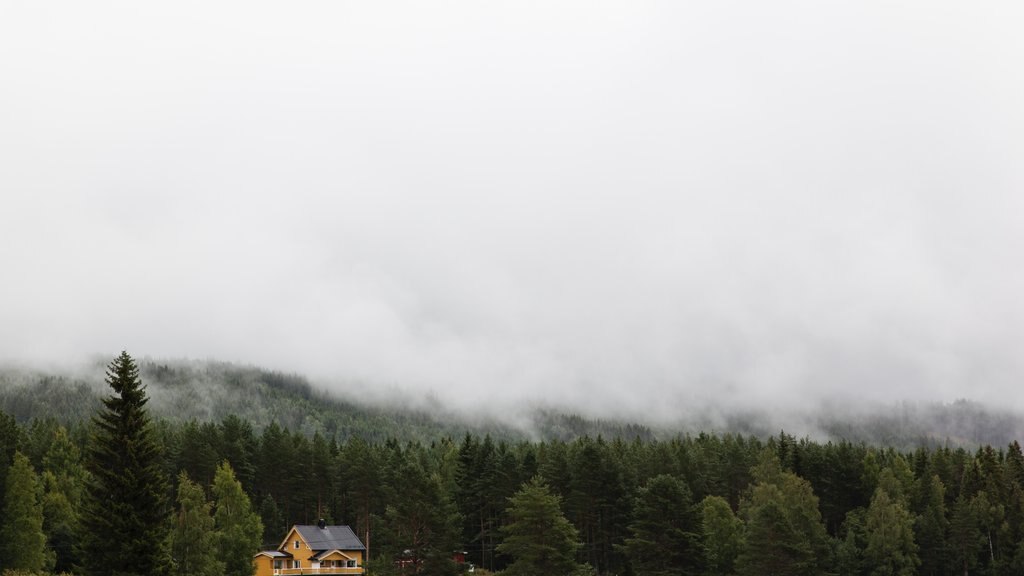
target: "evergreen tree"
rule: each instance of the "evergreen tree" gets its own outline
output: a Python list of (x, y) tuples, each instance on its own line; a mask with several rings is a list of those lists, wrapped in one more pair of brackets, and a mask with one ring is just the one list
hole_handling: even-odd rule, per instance
[(937, 475), (932, 475), (922, 480), (922, 491), (925, 499), (924, 509), (915, 522), (915, 541), (919, 544), (921, 564), (919, 572), (922, 576), (939, 576), (947, 571), (948, 564), (947, 535), (949, 523), (946, 517), (945, 496), (945, 488)]
[(868, 545), (865, 524), (866, 509), (858, 507), (848, 512), (842, 526), (842, 538), (837, 544), (836, 553), (835, 570), (838, 576), (862, 576), (868, 574), (864, 553)]
[(215, 539), (219, 556), (224, 559), (224, 574), (228, 576), (251, 576), (254, 570), (252, 559), (262, 543), (263, 527), (259, 515), (253, 511), (250, 500), (243, 490), (241, 484), (235, 477), (230, 465), (225, 461), (216, 471), (212, 488), (215, 507), (214, 519)]
[(966, 576), (977, 566), (979, 557), (985, 542), (981, 527), (981, 520), (974, 499), (961, 494), (957, 499), (953, 507), (949, 527), (949, 538), (950, 556), (955, 566)]
[(653, 478), (639, 491), (634, 504), (634, 519), (628, 526), (632, 536), (625, 540), (624, 549), (635, 572), (650, 576), (696, 576), (703, 571), (705, 556), (701, 520), (698, 510), (693, 506), (689, 488), (677, 478), (667, 475), (660, 475)]
[(510, 576), (566, 576), (574, 573), (578, 568), (574, 558), (579, 545), (577, 532), (560, 510), (560, 501), (540, 478), (534, 478), (510, 498), (509, 523), (500, 528), (505, 540), (498, 546), (498, 551), (509, 555), (514, 559), (503, 574)]
[(93, 435), (87, 452), (86, 467), (91, 474), (91, 481), (87, 484), (83, 506), (81, 538), (83, 569), (89, 576), (157, 576), (166, 574), (169, 568), (169, 555), (166, 548), (169, 510), (166, 497), (167, 481), (161, 467), (162, 461), (145, 406), (148, 401), (135, 362), (125, 351), (108, 366), (106, 381), (115, 393), (103, 401), (104, 408), (93, 420)]
[(224, 418), (218, 428), (219, 446), (219, 452), (223, 459), (227, 460), (235, 472), (237, 478), (242, 484), (247, 493), (251, 493), (253, 489), (255, 470), (254, 460), (257, 448), (257, 442), (250, 422), (232, 414)]
[(0, 548), (3, 554), (3, 566), (8, 569), (31, 572), (42, 571), (47, 564), (46, 537), (43, 531), (43, 510), (40, 501), (41, 489), (39, 481), (27, 457), (16, 451), (13, 462), (7, 474), (2, 523), (0, 527)]
[(283, 539), (288, 529), (277, 505), (272, 495), (267, 495), (262, 501), (259, 508), (259, 515), (264, 528), (263, 537), (263, 548), (275, 548)]
[(14, 417), (1, 410), (0, 411), (0, 508), (2, 510), (5, 481), (7, 473), (13, 461), (14, 455), (18, 448), (21, 432)]
[(460, 517), (450, 494), (444, 490), (444, 483), (438, 473), (426, 470), (418, 458), (425, 454), (417, 447), (411, 447), (405, 451), (393, 447), (389, 456), (389, 470), (386, 476), (391, 486), (387, 497), (388, 503), (379, 533), (387, 544), (380, 546), (385, 560), (403, 555), (412, 563), (414, 572), (440, 576), (454, 574), (457, 568), (452, 558), (452, 552), (458, 545)]
[(182, 471), (179, 476), (177, 495), (178, 508), (170, 538), (170, 548), (174, 563), (174, 573), (181, 576), (217, 576), (224, 573), (224, 564), (220, 561), (212, 539), (214, 528), (214, 521), (211, 515), (212, 505), (207, 501), (203, 489), (189, 478), (186, 472)]
[(352, 523), (352, 527), (364, 544), (368, 558), (372, 557), (373, 546), (371, 544), (372, 521), (376, 513), (383, 512), (381, 494), (382, 490), (381, 465), (377, 449), (361, 438), (352, 438), (342, 449), (338, 457), (338, 474), (340, 489), (349, 510), (348, 518)]

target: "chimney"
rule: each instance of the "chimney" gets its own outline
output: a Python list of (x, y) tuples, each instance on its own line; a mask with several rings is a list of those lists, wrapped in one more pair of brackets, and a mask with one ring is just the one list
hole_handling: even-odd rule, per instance
[(322, 518), (320, 518), (317, 524), (320, 529), (325, 529), (327, 524), (326, 525), (326, 520)]

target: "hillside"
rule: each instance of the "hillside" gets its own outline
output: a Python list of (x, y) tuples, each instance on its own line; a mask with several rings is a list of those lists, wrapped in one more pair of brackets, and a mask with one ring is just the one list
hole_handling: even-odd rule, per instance
[[(392, 436), (402, 441), (457, 437), (469, 432), (505, 439), (572, 439), (586, 435), (646, 439), (705, 431), (738, 433), (766, 437), (782, 429), (822, 440), (849, 440), (904, 449), (924, 445), (1002, 446), (1024, 437), (1024, 420), (1018, 414), (965, 400), (948, 403), (922, 403), (833, 408), (809, 407), (786, 416), (750, 412), (706, 411), (718, 415), (703, 421), (680, 421), (675, 423), (633, 422), (594, 418), (549, 407), (521, 408), (513, 421), (451, 411), (435, 399), (415, 398), (388, 406), (357, 401), (359, 386), (353, 385), (348, 396), (319, 389), (303, 376), (214, 361), (144, 361), (140, 362), (141, 374), (151, 399), (150, 406), (156, 417), (177, 421), (219, 422), (232, 413), (250, 422), (258, 431), (273, 422), (308, 435), (318, 431), (341, 440), (356, 436), (378, 442)], [(0, 408), (23, 423), (34, 418), (73, 421), (91, 417), (108, 391), (102, 381), (103, 365), (98, 363), (86, 374), (7, 367), (0, 370)]]

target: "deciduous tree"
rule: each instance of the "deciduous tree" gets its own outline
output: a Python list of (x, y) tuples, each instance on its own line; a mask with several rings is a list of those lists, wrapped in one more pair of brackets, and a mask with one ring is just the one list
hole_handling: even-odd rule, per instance
[(218, 468), (215, 474), (212, 489), (215, 507), (214, 520), (215, 538), (219, 555), (224, 561), (224, 574), (228, 576), (250, 576), (254, 569), (252, 558), (262, 544), (263, 528), (259, 515), (253, 510), (249, 499), (226, 460)]
[(7, 474), (3, 517), (0, 521), (0, 549), (3, 555), (2, 562), (5, 568), (14, 570), (35, 571), (42, 571), (47, 564), (46, 537), (43, 531), (43, 512), (40, 500), (41, 488), (39, 480), (27, 458), (19, 452), (14, 454), (14, 461)]
[(211, 514), (212, 505), (208, 502), (202, 487), (191, 480), (183, 470), (178, 477), (177, 501), (178, 505), (171, 534), (170, 548), (174, 563), (174, 573), (181, 576), (216, 576), (224, 573), (224, 564), (220, 559), (214, 540), (214, 520)]

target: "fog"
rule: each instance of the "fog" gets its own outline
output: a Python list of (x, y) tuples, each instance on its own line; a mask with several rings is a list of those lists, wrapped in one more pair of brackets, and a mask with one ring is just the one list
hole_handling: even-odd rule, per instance
[(825, 403), (976, 400), (1024, 409), (1017, 387), (1024, 375), (1024, 162), (1024, 7), (1014, 2), (438, 2), (176, 3), (154, 6), (128, 2), (10, 2), (0, 10), (0, 362), (76, 364), (100, 354), (224, 360), (308, 375), (321, 385), (373, 399), (429, 396), (449, 405), (498, 412), (519, 402), (543, 402), (596, 414), (663, 419), (710, 405), (770, 411)]

